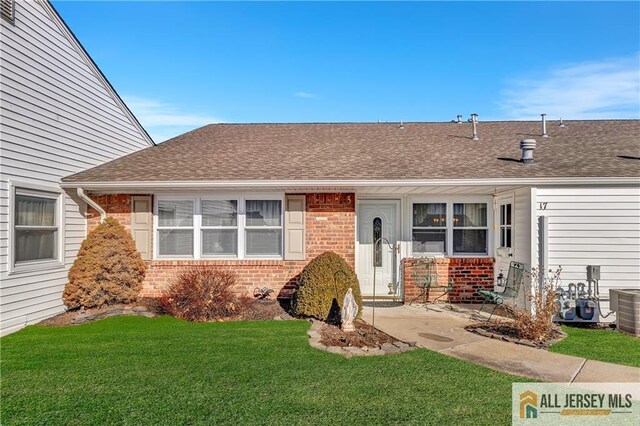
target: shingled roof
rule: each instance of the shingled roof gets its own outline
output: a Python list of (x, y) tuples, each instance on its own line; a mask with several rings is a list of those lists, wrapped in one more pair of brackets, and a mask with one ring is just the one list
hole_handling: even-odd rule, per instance
[[(640, 120), (565, 121), (566, 127), (560, 127), (558, 122), (548, 121), (548, 138), (541, 138), (541, 122), (510, 121), (506, 122), (479, 122), (478, 127), (479, 141), (471, 140), (471, 124), (410, 122), (405, 123), (356, 123), (264, 124), (211, 124), (187, 133), (160, 144), (64, 178), (65, 183), (101, 182), (239, 181), (256, 180), (290, 181), (331, 180), (404, 180), (585, 177), (640, 177)], [(532, 137), (538, 141), (534, 156), (536, 163), (531, 165), (520, 163), (519, 140)]]

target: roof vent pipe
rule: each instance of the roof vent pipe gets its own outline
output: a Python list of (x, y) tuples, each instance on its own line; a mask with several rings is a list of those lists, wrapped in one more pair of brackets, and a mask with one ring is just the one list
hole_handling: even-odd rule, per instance
[(520, 141), (520, 147), (522, 151), (521, 162), (525, 164), (530, 164), (534, 163), (533, 152), (536, 148), (536, 139), (524, 139)]
[(544, 114), (541, 114), (542, 120), (542, 133), (541, 137), (544, 138), (548, 138), (546, 124), (546, 114), (542, 113)]
[(457, 115), (457, 124), (461, 124), (463, 123), (462, 118), (464, 116), (460, 115)]
[(472, 140), (479, 140), (479, 138), (477, 132), (477, 120), (478, 114), (474, 113), (472, 115), (471, 113), (471, 118), (473, 130), (473, 133)]
[(560, 120), (559, 127), (564, 128), (565, 126), (561, 117)]

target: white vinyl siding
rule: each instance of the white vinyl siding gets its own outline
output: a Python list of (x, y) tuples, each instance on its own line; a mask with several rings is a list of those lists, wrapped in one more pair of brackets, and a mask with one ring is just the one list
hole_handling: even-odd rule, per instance
[(119, 102), (106, 83), (58, 20), (47, 3), (38, 1), (22, 1), (15, 4), (15, 24), (1, 20), (0, 72), (2, 81), (0, 96), (0, 117), (2, 124), (0, 163), (0, 285), (1, 335), (6, 334), (26, 325), (63, 311), (62, 294), (68, 271), (86, 234), (86, 221), (83, 215), (85, 208), (74, 193), (65, 193), (60, 199), (61, 218), (59, 250), (60, 268), (52, 270), (11, 271), (10, 246), (10, 211), (13, 207), (9, 193), (10, 181), (25, 183), (27, 187), (37, 186), (58, 188), (61, 178), (149, 146), (150, 141)]
[(548, 260), (550, 268), (555, 269), (558, 265), (562, 266), (562, 281), (566, 284), (573, 282), (586, 282), (586, 265), (601, 265), (600, 293), (603, 311), (608, 312), (609, 289), (616, 288), (640, 289), (640, 187), (568, 187), (566, 188), (537, 188), (537, 215), (548, 217)]

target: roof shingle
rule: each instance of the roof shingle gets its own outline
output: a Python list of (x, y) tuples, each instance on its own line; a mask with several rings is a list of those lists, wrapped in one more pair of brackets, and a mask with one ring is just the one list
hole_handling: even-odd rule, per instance
[[(560, 128), (557, 122), (547, 121), (549, 138), (540, 138), (541, 122), (482, 122), (478, 124), (479, 141), (471, 141), (471, 124), (406, 122), (402, 128), (396, 123), (244, 124), (214, 124), (202, 127), (162, 143), (65, 178), (63, 182), (117, 182), (287, 180), (403, 180), (550, 177), (640, 177), (640, 148), (640, 120), (565, 121), (566, 127)], [(538, 141), (534, 155), (535, 165), (520, 164), (519, 140), (532, 137)]]

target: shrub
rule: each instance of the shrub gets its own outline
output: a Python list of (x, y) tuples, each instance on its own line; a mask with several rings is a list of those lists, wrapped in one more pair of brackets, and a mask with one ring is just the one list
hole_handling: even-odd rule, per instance
[(82, 243), (76, 259), (68, 275), (69, 281), (64, 290), (63, 299), (65, 305), (71, 308), (82, 307), (95, 307), (118, 303), (128, 303), (136, 300), (144, 279), (146, 266), (140, 255), (130, 234), (113, 218), (107, 217), (104, 222), (94, 229)]
[(209, 267), (201, 266), (181, 272), (171, 284), (168, 290), (159, 300), (159, 307), (165, 312), (182, 319), (190, 321), (203, 322), (230, 317), (241, 313), (246, 301), (236, 295), (233, 288), (236, 284), (237, 278), (234, 273)]
[(312, 317), (325, 321), (340, 312), (347, 289), (351, 287), (359, 309), (359, 317), (362, 311), (362, 300), (358, 280), (356, 275), (343, 258), (334, 252), (325, 252), (308, 263), (300, 275), (298, 289), (294, 294), (293, 305), (293, 314), (297, 316)]
[[(544, 277), (544, 284), (529, 299), (532, 305), (532, 311), (527, 309), (515, 311), (513, 326), (517, 332), (520, 338), (523, 338), (538, 342), (543, 342), (552, 337), (552, 333), (554, 329), (553, 318), (557, 311), (555, 296), (555, 286), (559, 280), (561, 269), (560, 267), (551, 277)], [(532, 286), (538, 282), (538, 271), (535, 267), (530, 275)]]

